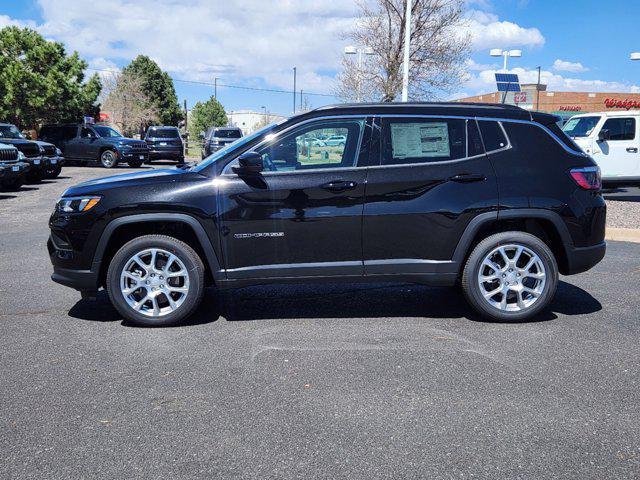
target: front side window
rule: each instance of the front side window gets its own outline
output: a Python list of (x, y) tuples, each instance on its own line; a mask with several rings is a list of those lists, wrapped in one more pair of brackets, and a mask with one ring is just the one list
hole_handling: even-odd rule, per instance
[(268, 144), (255, 150), (263, 156), (264, 171), (289, 171), (331, 168), (343, 168), (356, 166), (358, 149), (364, 126), (364, 119), (350, 119), (348, 120), (331, 120), (315, 122), (284, 134)]
[(586, 117), (582, 117), (572, 118), (564, 125), (562, 129), (568, 136), (573, 138), (580, 137), (586, 137), (590, 136), (601, 117), (599, 116), (590, 116)]
[(81, 138), (91, 138), (95, 137), (95, 135), (91, 129), (82, 127), (84, 128), (81, 129)]
[(604, 124), (601, 131), (608, 130), (609, 134), (609, 140), (613, 141), (628, 140), (633, 140), (635, 137), (635, 118), (609, 118)]
[(96, 126), (94, 127), (100, 137), (105, 137), (118, 138), (123, 136), (119, 133), (119, 132), (114, 129), (110, 127), (102, 126)]
[(382, 134), (383, 138), (383, 146), (382, 165), (394, 165), (446, 161), (461, 159), (467, 157), (467, 119), (430, 119), (400, 118), (386, 120), (383, 124)]

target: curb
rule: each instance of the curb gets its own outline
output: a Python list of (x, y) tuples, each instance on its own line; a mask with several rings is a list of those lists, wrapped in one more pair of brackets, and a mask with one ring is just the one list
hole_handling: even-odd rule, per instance
[(640, 229), (614, 228), (606, 228), (605, 240), (612, 241), (622, 241), (629, 242), (640, 243)]

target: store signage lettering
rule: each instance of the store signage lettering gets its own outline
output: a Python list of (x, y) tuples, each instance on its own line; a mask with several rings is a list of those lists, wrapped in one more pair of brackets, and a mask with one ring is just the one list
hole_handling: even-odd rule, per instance
[(607, 108), (623, 108), (627, 110), (634, 108), (640, 108), (640, 101), (636, 100), (625, 99), (625, 100), (610, 98), (606, 98), (604, 103)]

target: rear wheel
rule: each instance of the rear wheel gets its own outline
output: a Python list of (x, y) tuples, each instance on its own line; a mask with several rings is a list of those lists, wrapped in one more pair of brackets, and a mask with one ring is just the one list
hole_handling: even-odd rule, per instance
[(472, 307), (485, 317), (500, 321), (521, 321), (531, 318), (547, 307), (553, 298), (557, 287), (558, 277), (558, 269), (556, 259), (547, 245), (537, 237), (523, 232), (504, 232), (490, 236), (479, 243), (468, 258), (464, 269), (461, 283), (465, 297)]
[(199, 255), (189, 246), (176, 238), (160, 235), (148, 235), (134, 239), (123, 246), (115, 255), (110, 263), (107, 275), (107, 290), (112, 303), (122, 316), (138, 326), (165, 326), (177, 324), (187, 318), (200, 304), (204, 289), (204, 267)]
[(112, 150), (105, 150), (100, 157), (100, 162), (104, 168), (112, 168), (117, 165), (117, 158), (116, 153)]
[(20, 176), (20, 177), (9, 180), (6, 180), (1, 183), (1, 189), (5, 191), (17, 191), (21, 188), (24, 183), (24, 176)]

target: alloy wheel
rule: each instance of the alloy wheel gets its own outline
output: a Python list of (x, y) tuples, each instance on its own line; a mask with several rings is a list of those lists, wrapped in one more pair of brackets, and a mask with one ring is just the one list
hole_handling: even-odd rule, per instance
[(125, 264), (120, 277), (120, 290), (129, 307), (145, 316), (154, 317), (160, 317), (173, 312), (183, 304), (189, 292), (189, 275), (184, 263), (175, 255), (165, 250), (157, 248), (150, 248), (133, 255)]
[(510, 312), (519, 312), (530, 308), (543, 294), (547, 277), (543, 261), (532, 249), (519, 244), (510, 244), (497, 247), (490, 251), (482, 261), (477, 277), (477, 281), (481, 294), (485, 301), (498, 310)]

